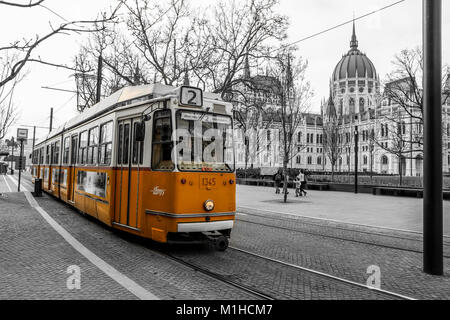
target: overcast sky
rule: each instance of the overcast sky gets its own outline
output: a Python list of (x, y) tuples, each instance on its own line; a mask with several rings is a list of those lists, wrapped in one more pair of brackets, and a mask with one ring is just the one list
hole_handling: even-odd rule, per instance
[[(374, 64), (382, 80), (392, 69), (391, 61), (396, 53), (405, 48), (412, 48), (421, 45), (422, 21), (421, 23), (422, 0), (406, 0), (406, 1), (356, 23), (356, 31), (359, 43), (359, 49), (367, 54)], [(20, 113), (20, 118), (15, 127), (10, 130), (8, 137), (16, 133), (16, 127), (22, 125), (48, 126), (50, 107), (54, 107), (54, 128), (76, 114), (76, 99), (75, 94), (42, 89), (41, 86), (52, 86), (75, 91), (75, 82), (69, 71), (31, 63), (27, 68), (29, 73), (15, 93), (15, 101)], [(354, 15), (359, 16), (378, 9), (397, 1), (393, 0), (281, 0), (278, 10), (290, 18), (289, 42), (295, 41), (351, 19)], [(327, 96), (329, 80), (334, 68), (341, 58), (349, 49), (352, 26), (349, 24), (298, 44), (299, 54), (309, 61), (308, 77), (315, 92), (312, 108), (314, 112), (319, 112), (321, 99)], [(64, 21), (42, 7), (23, 9), (0, 6), (0, 46), (22, 37), (30, 38), (37, 34), (46, 34), (50, 29), (49, 23), (56, 25)], [(94, 18), (98, 12), (115, 4), (115, 0), (87, 0), (67, 1), (48, 0), (43, 3), (67, 20)], [(58, 35), (46, 42), (36, 53), (45, 60), (70, 65), (82, 39), (77, 36)], [(444, 39), (450, 39), (450, 14), (450, 1), (443, 0), (443, 60), (445, 64), (450, 64), (450, 42)], [(44, 134), (47, 130), (39, 129), (37, 136)], [(199, 4), (200, 0), (193, 1)]]

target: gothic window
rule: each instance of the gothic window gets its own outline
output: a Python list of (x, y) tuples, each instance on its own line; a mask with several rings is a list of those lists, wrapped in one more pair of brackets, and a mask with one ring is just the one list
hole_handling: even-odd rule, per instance
[(322, 159), (323, 158), (319, 157), (317, 159), (317, 164), (320, 165), (322, 164)]
[(367, 166), (368, 160), (367, 156), (364, 156), (363, 159), (363, 163), (365, 166), (366, 164)]
[(364, 98), (360, 98), (359, 103), (360, 112), (364, 111), (365, 102)]
[(307, 162), (309, 165), (312, 164), (312, 158), (313, 157), (309, 156), (308, 155)]
[(350, 98), (349, 103), (350, 109), (350, 113), (355, 113), (355, 102), (353, 98)]
[(301, 164), (301, 157), (299, 154), (296, 158), (296, 162), (297, 164)]
[(381, 160), (383, 161), (381, 161), (383, 165), (387, 165), (388, 163), (388, 159), (386, 155), (383, 155)]

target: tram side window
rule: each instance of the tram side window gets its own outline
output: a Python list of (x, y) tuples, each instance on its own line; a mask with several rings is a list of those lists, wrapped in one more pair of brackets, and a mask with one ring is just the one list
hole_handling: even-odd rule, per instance
[(118, 164), (122, 164), (122, 152), (123, 132), (123, 126), (121, 123), (119, 126), (119, 130), (118, 147), (118, 157), (117, 162)]
[(171, 115), (169, 110), (159, 111), (154, 114), (153, 134), (152, 145), (152, 169), (159, 170), (174, 170), (174, 165), (171, 155), (173, 145), (171, 137), (172, 133)]
[(89, 130), (88, 143), (88, 156), (87, 163), (90, 164), (97, 164), (98, 148), (97, 144), (98, 142), (98, 127), (95, 127)]
[(44, 147), (42, 147), (39, 151), (39, 163), (42, 164), (44, 163)]
[(68, 164), (69, 160), (70, 142), (70, 137), (66, 137), (64, 138), (63, 155), (63, 164)]
[(77, 163), (78, 144), (78, 134), (77, 136), (76, 134), (71, 137), (71, 164), (73, 165)]
[(136, 141), (136, 132), (138, 127), (138, 123), (134, 121), (133, 128), (133, 137), (132, 144), (133, 142), (132, 151), (132, 163), (135, 164), (143, 164), (143, 142), (141, 141)]
[(50, 145), (47, 145), (46, 147), (46, 151), (45, 162), (46, 164), (50, 164)]
[(123, 149), (122, 164), (128, 164), (130, 137), (130, 124), (126, 123), (128, 124), (124, 124), (123, 135)]
[(87, 131), (82, 131), (84, 132), (80, 133), (79, 143), (78, 156), (78, 160), (79, 164), (86, 164), (87, 160)]
[(52, 151), (53, 156), (52, 163), (55, 164), (59, 164), (60, 146), (60, 141), (58, 141), (53, 144), (53, 153)]
[(110, 165), (111, 161), (112, 149), (112, 121), (109, 122), (101, 125), (100, 128), (99, 157), (99, 164), (106, 165)]

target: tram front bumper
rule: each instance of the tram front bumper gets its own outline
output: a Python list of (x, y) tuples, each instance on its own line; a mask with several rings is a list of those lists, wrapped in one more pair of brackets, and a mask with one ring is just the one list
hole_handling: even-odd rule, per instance
[(225, 221), (202, 222), (186, 223), (178, 223), (177, 232), (202, 232), (215, 231), (231, 229), (233, 228), (234, 222), (233, 220), (227, 220)]

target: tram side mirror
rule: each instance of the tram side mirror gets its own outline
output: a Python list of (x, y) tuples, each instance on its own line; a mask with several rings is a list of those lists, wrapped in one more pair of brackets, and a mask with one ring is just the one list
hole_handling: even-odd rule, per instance
[(140, 142), (144, 141), (145, 137), (145, 121), (140, 121), (142, 122), (138, 122), (136, 126), (136, 131), (135, 133), (136, 141)]

